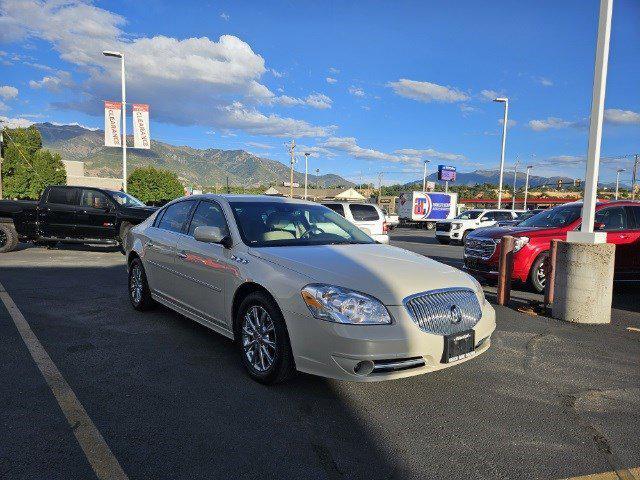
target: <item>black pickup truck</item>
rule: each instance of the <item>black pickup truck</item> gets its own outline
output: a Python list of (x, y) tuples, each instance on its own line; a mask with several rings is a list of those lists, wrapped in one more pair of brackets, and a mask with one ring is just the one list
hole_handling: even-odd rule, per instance
[(65, 186), (50, 186), (45, 189), (39, 201), (17, 200), (0, 200), (0, 254), (15, 249), (19, 241), (29, 241), (44, 245), (53, 245), (59, 242), (123, 245), (126, 240), (129, 229), (149, 217), (156, 209), (123, 192), (87, 187)]

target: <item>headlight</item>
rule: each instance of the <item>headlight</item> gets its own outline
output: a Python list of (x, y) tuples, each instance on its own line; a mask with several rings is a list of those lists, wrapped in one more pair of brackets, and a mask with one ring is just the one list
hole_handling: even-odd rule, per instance
[(303, 299), (314, 317), (319, 319), (338, 323), (363, 325), (382, 324), (391, 324), (391, 318), (385, 306), (378, 300), (368, 295), (344, 288), (322, 284), (310, 284), (302, 289), (301, 294)]
[(462, 227), (462, 223), (459, 223), (455, 222), (457, 223), (452, 223), (452, 228), (454, 229), (458, 229)]
[(483, 288), (479, 281), (474, 277), (472, 275), (468, 275), (475, 287), (476, 291), (478, 295), (481, 299), (481, 305), (484, 306), (486, 302), (486, 299)]
[(529, 237), (521, 236), (523, 237), (515, 237), (514, 249), (514, 253), (518, 252), (521, 249), (529, 242)]

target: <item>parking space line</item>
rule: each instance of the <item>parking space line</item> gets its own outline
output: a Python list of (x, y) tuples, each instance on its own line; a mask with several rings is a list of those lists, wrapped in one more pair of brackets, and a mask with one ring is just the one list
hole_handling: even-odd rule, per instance
[(92, 468), (99, 479), (124, 479), (128, 478), (114, 455), (71, 388), (38, 339), (25, 318), (0, 282), (0, 297), (37, 366), (52, 392), (72, 429), (75, 436)]
[(571, 477), (564, 480), (631, 480), (635, 480), (640, 478), (640, 467), (638, 467), (618, 472), (614, 471), (610, 471), (601, 473), (591, 474), (575, 477)]

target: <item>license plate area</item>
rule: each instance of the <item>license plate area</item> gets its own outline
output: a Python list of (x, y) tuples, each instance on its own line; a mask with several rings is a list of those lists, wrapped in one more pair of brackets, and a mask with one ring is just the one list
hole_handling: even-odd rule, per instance
[(467, 330), (454, 334), (448, 335), (444, 337), (444, 350), (442, 360), (443, 363), (449, 363), (464, 359), (465, 358), (474, 354), (475, 346), (475, 334), (474, 330)]

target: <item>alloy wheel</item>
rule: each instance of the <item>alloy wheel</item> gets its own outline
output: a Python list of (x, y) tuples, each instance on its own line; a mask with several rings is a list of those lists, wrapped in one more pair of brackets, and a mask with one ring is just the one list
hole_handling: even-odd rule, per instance
[(543, 260), (538, 267), (535, 274), (538, 282), (544, 289), (546, 282), (545, 261)]
[(141, 302), (144, 288), (142, 275), (142, 271), (139, 265), (136, 264), (132, 266), (130, 285), (130, 292), (133, 302), (137, 305)]
[(243, 352), (249, 364), (258, 372), (262, 373), (268, 371), (273, 365), (275, 361), (277, 348), (276, 343), (275, 327), (273, 321), (267, 311), (262, 307), (258, 305), (252, 305), (246, 312), (243, 318), (242, 331), (242, 342)]

